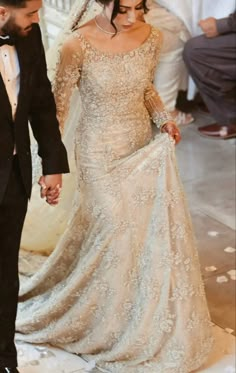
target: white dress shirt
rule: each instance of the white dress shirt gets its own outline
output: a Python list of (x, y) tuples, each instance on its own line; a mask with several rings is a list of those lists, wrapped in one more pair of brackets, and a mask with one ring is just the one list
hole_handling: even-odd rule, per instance
[[(8, 96), (11, 105), (12, 111), (12, 117), (14, 121), (15, 117), (18, 101), (18, 97), (20, 86), (20, 69), (18, 57), (15, 47), (7, 45), (0, 46), (0, 73), (2, 77)], [(14, 147), (14, 154), (16, 154), (16, 147)]]
[(20, 70), (17, 52), (14, 46), (4, 45), (0, 47), (0, 71), (3, 81), (4, 82), (9, 99), (12, 109), (12, 116), (14, 121), (16, 112), (18, 100), (18, 96), (20, 87)]

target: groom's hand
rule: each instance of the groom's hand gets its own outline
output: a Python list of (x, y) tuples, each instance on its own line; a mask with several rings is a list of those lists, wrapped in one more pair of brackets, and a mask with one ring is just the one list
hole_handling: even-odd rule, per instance
[(46, 200), (50, 205), (54, 205), (58, 204), (62, 185), (62, 175), (60, 174), (55, 174), (53, 175), (49, 175), (41, 176), (38, 183), (41, 187), (41, 198), (45, 198), (46, 196)]

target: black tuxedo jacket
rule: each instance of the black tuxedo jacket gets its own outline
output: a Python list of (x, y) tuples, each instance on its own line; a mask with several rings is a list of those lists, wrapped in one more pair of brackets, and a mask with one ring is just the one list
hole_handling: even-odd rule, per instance
[(39, 155), (42, 159), (42, 171), (44, 175), (52, 174), (65, 173), (69, 172), (67, 157), (65, 148), (61, 140), (58, 122), (56, 118), (56, 109), (53, 95), (51, 91), (51, 85), (47, 77), (47, 74), (44, 49), (42, 44), (40, 28), (35, 23), (28, 36), (19, 40), (16, 45), (20, 67), (20, 90), (18, 98), (18, 103), (15, 120), (12, 119), (12, 110), (2, 78), (0, 73), (0, 202), (2, 200), (9, 178), (13, 156), (14, 144), (16, 147), (22, 178), (27, 195), (30, 197), (32, 184), (32, 171), (30, 147), (30, 141), (28, 123), (30, 122), (34, 135), (38, 143), (39, 149)]

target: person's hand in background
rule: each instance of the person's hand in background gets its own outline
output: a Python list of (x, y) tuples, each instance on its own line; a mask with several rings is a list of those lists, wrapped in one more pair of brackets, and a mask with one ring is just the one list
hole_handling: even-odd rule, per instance
[(215, 18), (211, 17), (204, 19), (199, 21), (198, 25), (199, 25), (203, 32), (206, 36), (206, 37), (211, 38), (215, 37), (219, 35), (217, 28), (217, 22)]

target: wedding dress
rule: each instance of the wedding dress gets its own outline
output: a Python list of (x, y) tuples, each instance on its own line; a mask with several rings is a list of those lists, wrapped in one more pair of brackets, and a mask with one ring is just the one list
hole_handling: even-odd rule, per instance
[(168, 118), (161, 101), (151, 84), (160, 48), (160, 33), (151, 27), (150, 35), (141, 46), (127, 52), (114, 54), (101, 52), (88, 42), (79, 29), (74, 31), (63, 48), (64, 52), (55, 80), (54, 89), (60, 122), (63, 127), (69, 112), (72, 92), (78, 85), (81, 98), (81, 114), (75, 127), (75, 152), (78, 195), (75, 199), (66, 228), (52, 253), (36, 274), (22, 282), (17, 322), (18, 339), (34, 343), (49, 343), (96, 362), (97, 366), (109, 372), (124, 373), (187, 373), (199, 367), (205, 360), (211, 348), (212, 341), (209, 317), (190, 218), (176, 164), (174, 143), (167, 134), (153, 134), (150, 118), (158, 125)]

